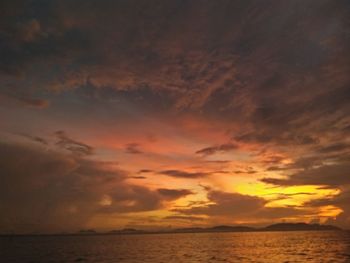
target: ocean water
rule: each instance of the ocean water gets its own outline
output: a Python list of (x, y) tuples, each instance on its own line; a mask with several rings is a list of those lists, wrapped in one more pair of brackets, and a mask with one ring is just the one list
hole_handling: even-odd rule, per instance
[(151, 262), (177, 263), (182, 262), (260, 262), (276, 263), (281, 262), (313, 262), (317, 263), (326, 262), (350, 262), (350, 232), (341, 231), (337, 232), (326, 231), (322, 232), (303, 232), (256, 232), (234, 233), (197, 233), (175, 234), (129, 235), (120, 236), (116, 235), (76, 236), (54, 236), (1, 237), (0, 242), (0, 262), (8, 263), (45, 262), (123, 262), (127, 263), (136, 262), (144, 263)]

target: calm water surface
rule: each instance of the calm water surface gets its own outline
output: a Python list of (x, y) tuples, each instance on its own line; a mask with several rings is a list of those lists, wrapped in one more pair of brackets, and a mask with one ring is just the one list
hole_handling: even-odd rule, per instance
[(281, 262), (350, 262), (350, 232), (265, 232), (243, 233), (201, 233), (179, 234), (167, 234), (115, 236), (55, 236), (0, 238), (0, 262), (10, 263), (15, 262), (105, 262), (164, 262), (168, 263), (173, 262), (266, 262), (276, 263)]

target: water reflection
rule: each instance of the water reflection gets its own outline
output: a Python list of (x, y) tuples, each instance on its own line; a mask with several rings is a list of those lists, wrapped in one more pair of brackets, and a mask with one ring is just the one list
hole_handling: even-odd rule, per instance
[(4, 237), (0, 239), (0, 249), (1, 262), (123, 262), (127, 263), (132, 262), (241, 262), (264, 262), (268, 263), (285, 262), (350, 262), (350, 232), (275, 232), (219, 233), (163, 234), (119, 236), (73, 236), (17, 237), (11, 240)]

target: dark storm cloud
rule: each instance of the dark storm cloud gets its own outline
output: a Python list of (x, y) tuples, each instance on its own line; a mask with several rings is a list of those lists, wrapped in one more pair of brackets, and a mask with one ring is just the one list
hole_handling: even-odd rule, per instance
[[(191, 191), (182, 189), (161, 189), (154, 191), (142, 186), (129, 184), (124, 180), (128, 178), (128, 173), (110, 166), (110, 163), (84, 159), (73, 155), (67, 155), (38, 147), (34, 148), (20, 145), (0, 143), (0, 165), (1, 169), (0, 202), (0, 211), (2, 215), (0, 222), (0, 231), (7, 231), (14, 229), (19, 232), (35, 231), (70, 230), (80, 228), (94, 215), (101, 213), (122, 213), (146, 211), (162, 208), (164, 201), (174, 200), (192, 193)], [(100, 203), (106, 195), (110, 197), (111, 204)]]
[[(349, 44), (346, 34), (348, 11), (345, 1), (317, 1), (307, 3), (300, 1), (268, 2), (236, 1), (202, 1), (200, 5), (193, 1), (89, 1), (52, 1), (43, 3), (39, 1), (5, 1), (2, 21), (5, 26), (0, 35), (4, 89), (27, 89), (29, 84), (39, 89), (59, 90), (76, 87), (99, 89), (100, 99), (106, 100), (111, 97), (109, 89), (117, 91), (113, 96), (132, 101), (144, 110), (187, 112), (201, 113), (205, 116), (240, 124), (239, 130), (234, 132), (233, 139), (243, 143), (313, 146), (320, 144), (322, 136), (336, 136), (331, 128), (345, 120), (349, 114), (349, 62), (345, 59)], [(230, 144), (207, 147), (196, 152), (205, 155), (232, 150)], [(131, 145), (125, 149), (130, 153), (139, 153), (140, 149)], [(33, 105), (44, 106), (45, 102), (33, 101)], [(321, 147), (327, 147), (327, 142), (322, 141)], [(10, 72), (17, 72), (14, 77)]]
[(173, 211), (181, 214), (190, 215), (205, 215), (213, 217), (226, 217), (230, 219), (251, 218), (268, 219), (268, 220), (305, 214), (303, 211), (289, 207), (264, 207), (267, 201), (259, 197), (257, 197), (235, 193), (230, 193), (208, 189), (207, 196), (210, 204), (206, 204), (189, 208), (184, 208), (174, 209)]
[(197, 151), (196, 150), (196, 154), (205, 155), (203, 156), (212, 155), (218, 152), (220, 153), (225, 152), (231, 151), (236, 149), (239, 147), (235, 144), (231, 143), (226, 143), (228, 144), (221, 144), (221, 145), (204, 148)]
[(263, 207), (266, 202), (263, 199), (256, 197), (234, 193), (227, 193), (218, 191), (214, 191), (210, 190), (208, 193), (208, 199), (215, 204), (210, 204), (204, 207), (194, 207), (185, 212), (192, 214), (200, 214), (220, 216), (221, 215), (227, 215), (236, 216), (253, 213)]
[[(112, 172), (104, 169), (97, 163), (79, 160), (53, 152), (45, 150), (1, 143), (0, 145), (1, 179), (1, 213), (3, 216), (1, 222), (1, 227), (3, 230), (16, 229), (16, 231), (25, 231), (61, 229), (65, 228), (70, 229), (87, 221), (96, 208), (94, 204), (99, 198), (100, 192), (106, 182), (113, 181), (120, 182), (124, 176), (123, 172), (117, 171)], [(94, 174), (97, 170), (99, 174)], [(90, 185), (94, 185), (93, 189)]]
[(112, 199), (112, 204), (108, 206), (103, 207), (98, 211), (105, 213), (113, 213), (117, 212), (121, 213), (138, 212), (155, 210), (164, 208), (164, 202), (169, 201), (173, 201), (182, 197), (183, 197), (193, 193), (189, 190), (183, 189), (162, 189), (152, 190), (142, 186), (133, 185), (129, 184), (124, 189), (120, 189), (113, 191), (111, 191), (110, 195)]
[(344, 164), (324, 165), (320, 167), (304, 170), (291, 175), (287, 179), (268, 178), (264, 178), (260, 181), (271, 184), (287, 186), (294, 185), (320, 185), (337, 186), (346, 185), (350, 184), (350, 175), (349, 177), (350, 169), (350, 164), (346, 163), (342, 163)]
[(155, 210), (159, 209), (163, 207), (162, 199), (158, 192), (154, 191), (142, 186), (133, 185), (129, 185), (123, 189), (116, 189), (111, 191), (110, 195), (112, 199), (112, 205), (103, 207), (98, 211), (105, 213), (113, 213), (117, 212), (121, 213), (138, 212)]
[(180, 170), (165, 170), (158, 173), (160, 174), (167, 175), (167, 176), (179, 178), (187, 178), (191, 179), (205, 177), (209, 175), (209, 173), (203, 172), (188, 172)]
[[(238, 119), (247, 118), (260, 124), (268, 125), (279, 122), (282, 127), (289, 126), (289, 122), (297, 118), (301, 112), (311, 109), (311, 116), (320, 108), (313, 104), (313, 90), (317, 85), (321, 98), (332, 85), (333, 97), (339, 101), (340, 88), (349, 80), (344, 74), (349, 65), (342, 59), (348, 42), (345, 31), (348, 12), (344, 1), (319, 1), (315, 2), (291, 1), (277, 2), (231, 1), (202, 1), (200, 5), (194, 1), (90, 1), (50, 1), (44, 3), (40, 1), (5, 1), (2, 21), (5, 26), (1, 34), (3, 57), (1, 66), (4, 72), (18, 71), (26, 75), (31, 72), (32, 83), (39, 83), (56, 88), (73, 87), (88, 83), (101, 87), (112, 86), (116, 89), (133, 92), (143, 88), (146, 101), (153, 100), (153, 94), (160, 94), (164, 89), (174, 107), (180, 109), (202, 109), (207, 113)], [(307, 137), (295, 140), (310, 144), (314, 140)], [(28, 70), (29, 63), (34, 63), (41, 71)], [(332, 103), (320, 100), (325, 112)], [(270, 129), (266, 126), (262, 132), (270, 135)], [(299, 137), (303, 134), (292, 134), (287, 136)], [(318, 81), (313, 78), (323, 72)], [(13, 85), (21, 85), (13, 79)], [(302, 95), (302, 100), (295, 98)]]

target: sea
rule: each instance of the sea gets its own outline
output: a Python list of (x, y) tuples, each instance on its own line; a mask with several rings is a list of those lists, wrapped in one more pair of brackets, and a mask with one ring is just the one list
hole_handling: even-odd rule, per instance
[(350, 262), (350, 231), (294, 231), (292, 232), (266, 232), (200, 233), (147, 234), (133, 235), (107, 235), (25, 236), (0, 237), (0, 262), (8, 263), (71, 262), (99, 262), (103, 263), (116, 262), (154, 263), (207, 262), (240, 262), (283, 263), (312, 262), (316, 263), (327, 262)]

